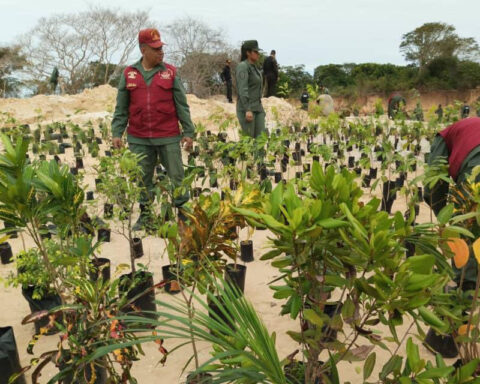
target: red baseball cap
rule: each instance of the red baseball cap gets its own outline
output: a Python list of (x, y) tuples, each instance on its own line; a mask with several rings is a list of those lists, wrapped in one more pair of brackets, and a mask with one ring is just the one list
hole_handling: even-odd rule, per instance
[(164, 44), (161, 40), (159, 31), (156, 29), (150, 28), (148, 29), (144, 29), (140, 31), (138, 36), (139, 44), (146, 44), (153, 48), (158, 48), (163, 46)]

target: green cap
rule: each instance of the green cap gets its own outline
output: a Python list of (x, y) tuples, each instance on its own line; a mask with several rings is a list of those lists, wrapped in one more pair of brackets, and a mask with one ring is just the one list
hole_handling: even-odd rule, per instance
[(242, 45), (242, 50), (247, 50), (260, 51), (260, 49), (258, 45), (258, 41), (256, 40), (246, 40), (248, 41), (244, 41)]

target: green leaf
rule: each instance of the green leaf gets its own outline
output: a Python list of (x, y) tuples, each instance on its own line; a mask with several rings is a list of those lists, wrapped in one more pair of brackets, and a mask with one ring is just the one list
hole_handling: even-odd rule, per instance
[(311, 323), (317, 325), (318, 327), (322, 327), (324, 323), (323, 319), (312, 309), (305, 309), (304, 312), (304, 318)]
[(365, 361), (363, 371), (363, 377), (364, 381), (368, 379), (371, 375), (375, 366), (376, 360), (376, 353), (374, 352), (372, 352)]
[(455, 369), (454, 367), (442, 367), (440, 368), (430, 368), (421, 373), (416, 376), (416, 378), (421, 379), (426, 379), (445, 378), (449, 376)]
[(326, 229), (332, 229), (342, 227), (347, 225), (347, 223), (341, 220), (330, 218), (326, 218), (328, 219), (324, 219), (317, 222), (317, 224)]
[(431, 271), (435, 263), (435, 257), (432, 255), (421, 255), (417, 256), (413, 256), (408, 258), (404, 265), (411, 271), (415, 273), (422, 274), (429, 274)]
[(453, 205), (452, 203), (447, 205), (441, 210), (437, 216), (437, 219), (440, 225), (446, 225), (451, 218), (452, 218), (454, 210), (454, 203)]
[(458, 374), (459, 374), (459, 383), (463, 383), (464, 382), (471, 377), (476, 370), (477, 367), (480, 361), (480, 359), (474, 359), (465, 365), (461, 367)]
[(420, 365), (421, 361), (420, 360), (419, 350), (417, 345), (413, 343), (412, 338), (408, 338), (406, 347), (407, 355), (407, 361), (410, 368), (412, 372), (417, 373), (421, 367)]
[(381, 372), (380, 372), (379, 376), (381, 380), (385, 380), (390, 373), (395, 372), (400, 372), (402, 365), (402, 361), (403, 361), (402, 357), (401, 357), (397, 355), (393, 355), (383, 367)]
[(435, 315), (435, 314), (424, 307), (420, 307), (419, 306), (418, 311), (423, 320), (428, 324), (434, 327), (441, 329), (446, 328), (447, 326), (442, 320)]

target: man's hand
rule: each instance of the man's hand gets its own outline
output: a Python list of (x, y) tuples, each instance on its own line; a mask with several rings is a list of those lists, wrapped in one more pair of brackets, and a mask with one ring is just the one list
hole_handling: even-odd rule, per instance
[(251, 111), (247, 111), (245, 117), (246, 117), (246, 121), (248, 122), (252, 122), (253, 120), (253, 113)]
[(113, 138), (112, 139), (112, 143), (114, 148), (117, 149), (121, 149), (123, 146), (123, 142), (122, 138), (115, 137)]
[(181, 142), (182, 147), (188, 152), (191, 152), (193, 148), (193, 142), (192, 138), (188, 137), (184, 137), (183, 139), (182, 137), (180, 144)]

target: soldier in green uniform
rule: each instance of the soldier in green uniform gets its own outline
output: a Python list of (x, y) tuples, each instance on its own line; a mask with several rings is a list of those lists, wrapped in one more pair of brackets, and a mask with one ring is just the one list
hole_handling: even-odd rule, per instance
[[(140, 202), (141, 213), (138, 220), (134, 226), (134, 230), (139, 230), (148, 226), (150, 216), (149, 207), (153, 198), (153, 179), (155, 167), (159, 162), (164, 166), (171, 181), (175, 187), (180, 185), (184, 177), (184, 171), (180, 144), (188, 151), (192, 149), (194, 130), (194, 126), (191, 120), (189, 107), (187, 103), (186, 95), (180, 79), (176, 73), (176, 68), (164, 62), (163, 43), (157, 30), (153, 29), (146, 29), (139, 32), (139, 42), (142, 58), (134, 64), (126, 68), (124, 73), (119, 82), (117, 101), (112, 123), (113, 147), (120, 148), (123, 144), (122, 136), (127, 128), (127, 141), (131, 151), (144, 157), (140, 162), (143, 173), (143, 178), (142, 182), (147, 192), (142, 194)], [(189, 198), (188, 193), (176, 198), (173, 203), (177, 207), (181, 207)], [(180, 132), (179, 122), (183, 128)]]
[(423, 121), (424, 119), (423, 109), (422, 108), (420, 102), (417, 102), (416, 107), (414, 110), (414, 115), (416, 120), (419, 121)]
[(237, 105), (237, 116), (241, 127), (244, 133), (254, 138), (260, 136), (265, 130), (265, 112), (261, 103), (263, 79), (260, 71), (256, 65), (259, 58), (259, 49), (257, 40), (250, 40), (243, 43), (241, 49), (241, 62), (237, 65), (236, 72), (236, 78), (238, 98)]
[(59, 72), (58, 68), (56, 67), (55, 66), (50, 77), (49, 81), (51, 88), (52, 95), (53, 93), (54, 95), (58, 84)]

